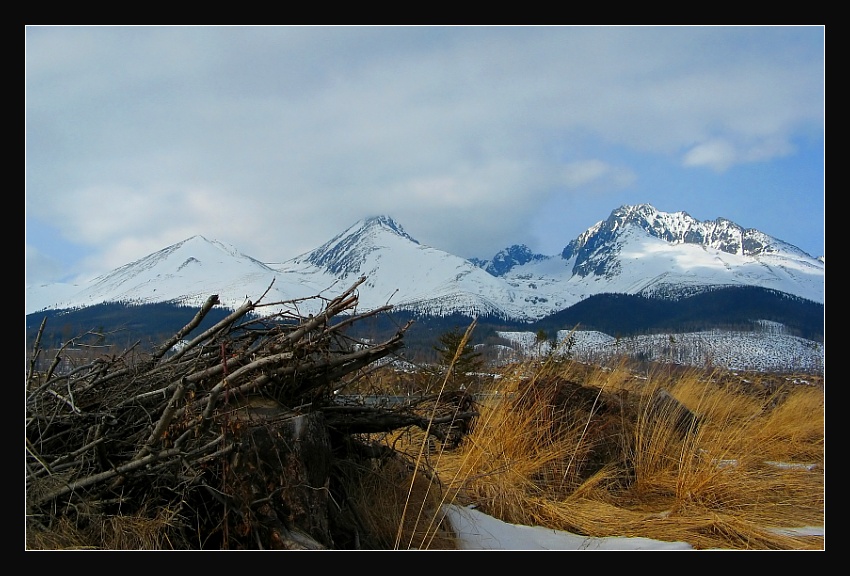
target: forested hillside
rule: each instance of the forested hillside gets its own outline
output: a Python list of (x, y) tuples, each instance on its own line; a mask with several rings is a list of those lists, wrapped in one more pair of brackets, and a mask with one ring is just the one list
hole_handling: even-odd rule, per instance
[(594, 295), (573, 306), (534, 323), (530, 329), (548, 331), (571, 328), (580, 325), (582, 330), (595, 330), (612, 335), (630, 336), (634, 335), (669, 332), (674, 333), (720, 329), (741, 331), (754, 330), (759, 320), (766, 320), (783, 324), (790, 335), (822, 342), (824, 337), (824, 305), (769, 289), (748, 286), (727, 288), (709, 291), (679, 300), (665, 300), (625, 294), (606, 294)]
[[(108, 343), (123, 347), (141, 340), (142, 346), (158, 343), (178, 332), (197, 311), (197, 308), (161, 303), (141, 305), (129, 305), (118, 303), (107, 303), (73, 310), (48, 310), (32, 314), (26, 316), (26, 336), (29, 349), (32, 344), (43, 320), (47, 319), (41, 341), (43, 347), (60, 347), (63, 342), (93, 331), (92, 338), (101, 343)], [(213, 325), (228, 315), (231, 311), (220, 306), (212, 309), (204, 319), (202, 328)]]
[[(766, 320), (782, 324), (786, 334), (822, 343), (824, 338), (824, 305), (771, 290), (752, 287), (733, 287), (700, 294), (676, 301), (621, 294), (606, 294), (592, 296), (569, 308), (532, 324), (509, 322), (495, 318), (479, 317), (472, 339), (474, 344), (497, 345), (505, 342), (495, 334), (499, 331), (523, 331), (555, 333), (559, 330), (594, 330), (618, 337), (650, 334), (695, 332), (715, 329), (741, 332), (760, 331), (759, 321)], [(70, 339), (91, 332), (85, 341), (91, 344), (111, 344), (122, 350), (138, 341), (141, 346), (161, 341), (177, 332), (195, 313), (195, 309), (165, 303), (131, 306), (113, 303), (72, 310), (43, 311), (26, 317), (27, 343), (30, 348), (43, 319), (47, 318), (42, 346), (57, 348)], [(440, 335), (456, 327), (467, 327), (473, 319), (459, 314), (441, 317), (427, 317), (400, 310), (392, 310), (366, 319), (351, 328), (350, 335), (367, 340), (384, 339), (410, 320), (414, 321), (406, 334), (404, 356), (412, 361), (429, 363), (438, 360), (434, 347)], [(204, 320), (212, 325), (229, 313), (228, 308), (216, 307)]]

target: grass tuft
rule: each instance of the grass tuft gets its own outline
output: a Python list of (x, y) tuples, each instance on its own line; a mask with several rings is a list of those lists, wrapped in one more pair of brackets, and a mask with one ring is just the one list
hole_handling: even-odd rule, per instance
[(696, 548), (753, 549), (821, 549), (824, 538), (785, 533), (777, 528), (824, 525), (824, 416), (823, 389), (817, 386), (769, 387), (754, 385), (712, 371), (659, 368), (641, 377), (624, 365), (611, 369), (564, 362), (558, 364), (530, 362), (507, 370), (492, 389), (483, 393), (478, 424), (459, 449), (434, 461), (435, 471), (457, 504), (476, 504), (480, 510), (507, 522), (548, 527), (590, 536), (635, 536), (688, 543)]

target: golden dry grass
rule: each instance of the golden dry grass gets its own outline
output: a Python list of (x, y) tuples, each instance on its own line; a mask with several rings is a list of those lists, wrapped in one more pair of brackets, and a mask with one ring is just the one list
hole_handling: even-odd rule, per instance
[[(381, 440), (409, 457), (341, 470), (348, 501), (333, 503), (349, 515), (361, 540), (349, 546), (370, 549), (453, 549), (456, 543), (440, 512), (443, 504), (476, 504), (479, 510), (507, 522), (563, 530), (592, 537), (621, 536), (686, 542), (698, 549), (781, 550), (820, 550), (825, 546), (823, 537), (793, 535), (775, 529), (824, 525), (825, 492), (824, 390), (822, 386), (768, 385), (727, 374), (660, 367), (640, 377), (625, 364), (613, 368), (554, 361), (510, 366), (480, 397), (477, 423), (458, 449), (443, 450), (430, 444), (423, 433), (408, 429), (384, 436)], [(28, 549), (163, 549), (193, 547), (192, 543), (169, 542), (164, 536), (170, 523), (180, 520), (173, 512), (161, 511), (147, 516), (97, 519), (83, 532), (69, 525), (48, 533), (28, 532)], [(664, 390), (699, 417), (699, 426), (677, 433), (674, 410), (653, 409), (650, 399), (655, 390)], [(574, 395), (578, 386), (585, 396)]]
[[(613, 369), (564, 363), (517, 366), (498, 381), (499, 392), (482, 401), (477, 426), (458, 451), (441, 453), (428, 460), (445, 486), (448, 500), (478, 504), (478, 509), (510, 523), (544, 526), (590, 536), (638, 536), (668, 541), (684, 541), (699, 549), (823, 549), (823, 537), (785, 535), (773, 529), (824, 525), (824, 390), (817, 386), (798, 386), (766, 392), (759, 386), (732, 386), (711, 372), (660, 369), (641, 379), (623, 366)], [(558, 405), (548, 384), (553, 378), (576, 382), (599, 391), (600, 399), (588, 413)], [(651, 409), (650, 397), (655, 389), (664, 389), (700, 418), (700, 424), (683, 434), (676, 431), (675, 414)], [(601, 398), (623, 399), (620, 414), (602, 414)], [(593, 461), (602, 452), (605, 462)]]
[(392, 459), (379, 463), (375, 462), (372, 468), (350, 469), (345, 475), (345, 483), (351, 517), (355, 519), (355, 528), (361, 540), (350, 544), (352, 548), (392, 550), (397, 549), (452, 549), (456, 546), (454, 536), (441, 520), (440, 507), (445, 503), (444, 495), (439, 484), (421, 472), (415, 473), (409, 462), (401, 459)]
[(174, 523), (182, 521), (174, 510), (162, 509), (155, 511), (145, 511), (132, 515), (104, 515), (93, 512), (88, 515), (84, 526), (75, 525), (68, 517), (58, 518), (57, 524), (49, 530), (30, 529), (26, 531), (26, 549), (31, 550), (166, 550), (192, 548), (192, 544), (170, 541), (168, 535), (174, 532), (168, 528)]

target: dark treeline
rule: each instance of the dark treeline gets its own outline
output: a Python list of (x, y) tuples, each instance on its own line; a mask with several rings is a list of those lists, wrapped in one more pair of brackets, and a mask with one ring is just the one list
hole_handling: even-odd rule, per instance
[(578, 326), (582, 330), (596, 330), (612, 335), (630, 336), (644, 334), (669, 332), (674, 333), (723, 329), (747, 331), (758, 330), (756, 320), (767, 320), (783, 324), (788, 334), (823, 343), (824, 333), (824, 305), (777, 291), (758, 287), (728, 287), (705, 292), (678, 300), (668, 300), (623, 294), (603, 294), (591, 296), (569, 308), (540, 320), (531, 326), (532, 331), (566, 329)]
[[(824, 305), (776, 291), (753, 287), (730, 287), (711, 291), (678, 300), (669, 300), (622, 294), (594, 295), (564, 310), (533, 323), (510, 322), (496, 317), (479, 317), (471, 339), (473, 344), (500, 343), (495, 331), (544, 331), (551, 335), (558, 330), (597, 330), (613, 336), (628, 336), (666, 332), (675, 333), (721, 329), (744, 331), (760, 330), (754, 320), (771, 320), (785, 325), (786, 333), (819, 342), (824, 339)], [(48, 318), (42, 341), (44, 347), (56, 347), (87, 332), (95, 332), (86, 338), (124, 348), (140, 340), (143, 347), (149, 343), (157, 343), (176, 333), (196, 313), (194, 308), (164, 303), (137, 305), (110, 303), (72, 310), (45, 311), (26, 316), (27, 343), (31, 346), (43, 318)], [(440, 335), (455, 328), (466, 329), (473, 319), (460, 314), (440, 317), (427, 317), (400, 310), (393, 310), (359, 321), (349, 332), (352, 337), (380, 340), (395, 332), (409, 320), (415, 321), (405, 334), (405, 346), (400, 355), (413, 362), (436, 362), (438, 354), (434, 348)], [(212, 326), (231, 311), (215, 307), (204, 321)]]
[[(398, 355), (412, 363), (436, 363), (439, 359), (438, 345), (440, 336), (456, 328), (462, 332), (472, 323), (473, 318), (460, 314), (455, 314), (444, 316), (424, 316), (402, 310), (394, 310), (388, 313), (375, 316), (360, 322), (349, 332), (351, 336), (376, 340), (384, 339), (409, 321), (414, 321), (405, 334), (405, 346)], [(499, 340), (494, 332), (499, 330), (514, 331), (528, 329), (528, 323), (508, 322), (502, 319), (489, 317), (477, 317), (475, 327), (469, 342), (474, 345), (492, 343)]]
[[(57, 348), (69, 340), (81, 338), (87, 343), (97, 343), (110, 344), (122, 347), (132, 345), (138, 340), (143, 347), (160, 343), (176, 333), (192, 319), (198, 308), (166, 303), (131, 305), (120, 303), (105, 303), (77, 309), (49, 310), (26, 315), (26, 336), (29, 349), (32, 345), (43, 320), (47, 318), (41, 343), (44, 348)], [(214, 325), (229, 314), (231, 310), (223, 308), (213, 308), (202, 321), (201, 329)]]

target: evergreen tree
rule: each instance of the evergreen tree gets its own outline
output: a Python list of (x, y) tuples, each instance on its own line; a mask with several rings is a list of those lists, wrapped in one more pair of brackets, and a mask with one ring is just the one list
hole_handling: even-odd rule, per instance
[(537, 352), (538, 356), (540, 356), (542, 344), (546, 342), (549, 338), (547, 332), (541, 329), (536, 332), (535, 343), (537, 348)]
[(438, 337), (439, 343), (434, 348), (438, 354), (438, 360), (440, 367), (444, 370), (451, 369), (451, 373), (447, 386), (450, 389), (468, 388), (477, 381), (477, 374), (483, 366), (482, 354), (476, 351), (474, 346), (468, 338), (464, 342), (465, 334), (457, 326), (442, 334)]

